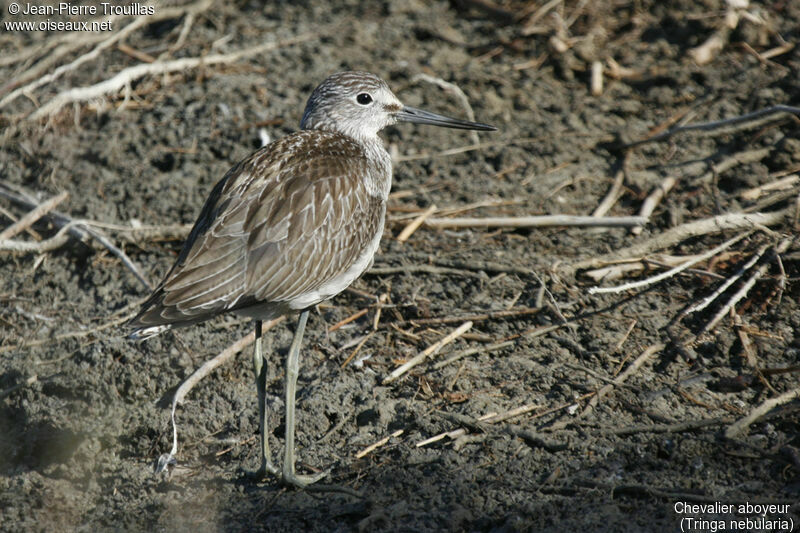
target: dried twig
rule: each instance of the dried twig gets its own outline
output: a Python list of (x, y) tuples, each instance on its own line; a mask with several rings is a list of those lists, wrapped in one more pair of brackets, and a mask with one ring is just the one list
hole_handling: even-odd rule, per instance
[(762, 226), (771, 226), (782, 223), (794, 215), (794, 207), (766, 213), (738, 214), (726, 214), (683, 224), (670, 229), (645, 241), (617, 251), (559, 267), (563, 271), (570, 275), (580, 270), (600, 267), (610, 263), (615, 263), (625, 258), (641, 257), (657, 250), (670, 247), (688, 238), (730, 230), (739, 230), (758, 229)]
[[(604, 281), (612, 281), (621, 278), (624, 274), (639, 273), (651, 269), (653, 266), (665, 268), (674, 267), (680, 265), (693, 258), (697, 257), (697, 255), (676, 256), (665, 254), (656, 254), (651, 256), (639, 258), (622, 260), (616, 264), (596, 269), (585, 271), (583, 274), (597, 282)], [(720, 279), (724, 279), (724, 277), (714, 273), (703, 270), (689, 268), (684, 272)]]
[[(742, 299), (746, 296), (755, 284), (766, 272), (770, 263), (764, 263), (758, 267), (747, 281), (728, 301), (702, 329), (698, 334), (698, 336), (714, 328), (719, 321)], [(792, 241), (792, 238), (784, 238), (775, 248), (776, 254), (782, 254), (787, 250)]]
[(131, 23), (100, 42), (96, 47), (67, 64), (60, 66), (49, 73), (24, 86), (17, 88), (0, 100), (0, 107), (4, 107), (21, 95), (29, 93), (38, 88), (54, 81), (66, 73), (75, 70), (81, 65), (98, 57), (101, 53), (126, 37), (136, 30), (147, 25), (160, 20), (175, 18), (185, 14), (192, 16), (209, 8), (214, 0), (200, 0), (195, 3), (187, 6), (175, 7), (159, 7), (153, 15), (139, 16), (135, 17)]
[(414, 367), (421, 363), (430, 356), (438, 352), (443, 347), (459, 337), (469, 330), (473, 324), (471, 321), (467, 321), (449, 334), (424, 350), (414, 357), (396, 369), (381, 382), (385, 385), (394, 381)]
[[(116, 246), (102, 233), (89, 227), (86, 222), (74, 219), (62, 213), (53, 210), (43, 215), (61, 230), (51, 240), (38, 243), (21, 243), (14, 241), (6, 241), (6, 245), (17, 251), (43, 253), (42, 251), (49, 251), (63, 245), (67, 240), (66, 233), (79, 240), (83, 240), (89, 237), (96, 241), (118, 258), (148, 290), (152, 290), (152, 286), (133, 261), (120, 249)], [(29, 209), (35, 209), (39, 204), (27, 195), (18, 194), (0, 183), (0, 195), (12, 201)], [(14, 243), (13, 246), (7, 243)]]
[(743, 276), (745, 272), (751, 268), (760, 259), (770, 246), (768, 244), (762, 246), (756, 253), (729, 278), (712, 293), (701, 301), (687, 309), (683, 314), (687, 316), (692, 313), (700, 311), (704, 309), (714, 301), (732, 285)]
[[(183, 381), (174, 394), (172, 402), (172, 408), (174, 412), (176, 404), (182, 404), (185, 397), (195, 385), (217, 368), (229, 360), (254, 342), (255, 338), (255, 332), (252, 332), (225, 349), (213, 358), (207, 361), (196, 370), (187, 378)], [(268, 331), (283, 321), (285, 316), (265, 322), (262, 326), (262, 333)]]
[(437, 210), (436, 205), (431, 205), (428, 209), (418, 216), (410, 223), (405, 227), (397, 237), (397, 241), (402, 242), (406, 242), (410, 237), (423, 223), (431, 215)]
[(368, 446), (356, 454), (355, 457), (359, 459), (367, 455), (372, 452), (376, 449), (383, 446), (388, 443), (390, 439), (398, 437), (403, 434), (404, 430), (400, 429), (395, 431), (388, 436)]
[[(446, 91), (452, 92), (466, 112), (469, 121), (475, 122), (475, 115), (468, 98), (461, 88), (457, 85), (439, 78), (420, 73), (414, 76), (411, 81), (416, 82), (422, 81), (434, 84)], [(480, 141), (477, 131), (471, 130), (469, 134), (474, 144), (478, 144)]]
[(592, 217), (603, 217), (618, 200), (622, 193), (622, 188), (626, 175), (626, 168), (630, 153), (628, 150), (620, 163), (613, 182), (612, 186), (604, 198), (593, 212)]
[(543, 309), (540, 307), (520, 307), (509, 309), (457, 316), (437, 317), (412, 319), (393, 322), (389, 325), (398, 327), (413, 326), (417, 327), (458, 323), (462, 323), (467, 321), (474, 322), (520, 317), (539, 313)]
[[(530, 445), (543, 448), (553, 453), (567, 449), (568, 445), (564, 443), (550, 441), (530, 430), (509, 424), (494, 427), (492, 424), (542, 408), (537, 404), (530, 404), (516, 409), (512, 412), (483, 417), (477, 421), (468, 416), (438, 411), (437, 415), (475, 431), (479, 431), (487, 433), (505, 433), (520, 438)], [(464, 431), (454, 430), (428, 439), (417, 444), (417, 448), (440, 439), (444, 436), (455, 438), (462, 435)]]
[(515, 345), (513, 341), (504, 341), (486, 345), (467, 349), (454, 354), (445, 360), (437, 363), (433, 366), (434, 370), (437, 370), (460, 359), (479, 353), (488, 353)]
[[(94, 335), (99, 332), (119, 325), (128, 321), (135, 316), (137, 311), (132, 311), (115, 319), (110, 320), (93, 328), (87, 329), (81, 329), (40, 339), (36, 339), (26, 340), (19, 344), (0, 347), (0, 354), (24, 348), (39, 346), (54, 342), (58, 342), (67, 339), (83, 338), (89, 336)], [(140, 300), (126, 307), (126, 308), (137, 307), (144, 301)]]
[[(185, 380), (181, 384), (173, 395), (171, 406), (171, 419), (173, 434), (173, 442), (171, 451), (159, 457), (155, 470), (156, 475), (165, 470), (167, 466), (176, 464), (176, 455), (178, 450), (177, 427), (175, 420), (175, 413), (178, 404), (183, 403), (184, 398), (192, 388), (215, 369), (233, 357), (255, 341), (255, 330), (228, 347), (212, 359), (207, 361), (196, 370)], [(285, 317), (279, 317), (263, 324), (262, 332), (270, 329), (285, 319)]]
[(642, 217), (604, 217), (561, 215), (545, 215), (541, 216), (507, 217), (465, 218), (429, 218), (423, 223), (427, 226), (440, 228), (489, 227), (524, 228), (563, 226), (572, 227), (625, 227), (640, 226), (647, 223), (647, 219)]
[(431, 265), (426, 265), (412, 265), (393, 267), (374, 267), (367, 271), (366, 274), (373, 275), (413, 274), (416, 273), (425, 273), (437, 275), (452, 275), (475, 278), (483, 277), (477, 273), (454, 268), (442, 267)]
[(620, 148), (630, 148), (650, 143), (664, 141), (679, 133), (698, 131), (711, 131), (723, 128), (729, 126), (734, 126), (745, 123), (753, 122), (759, 119), (773, 115), (786, 113), (796, 115), (800, 115), (800, 108), (792, 106), (782, 105), (776, 105), (771, 107), (743, 115), (721, 120), (676, 127), (670, 129), (665, 132), (646, 139), (636, 141), (622, 145)]
[(37, 110), (26, 117), (26, 120), (36, 120), (51, 116), (68, 104), (79, 102), (83, 102), (115, 92), (128, 86), (134, 81), (148, 75), (161, 75), (174, 72), (180, 72), (203, 66), (232, 63), (286, 46), (311, 40), (320, 37), (320, 32), (314, 32), (279, 41), (263, 43), (259, 45), (226, 54), (215, 54), (202, 57), (183, 58), (170, 61), (157, 61), (153, 63), (145, 63), (124, 69), (109, 79), (91, 86), (68, 89), (61, 92)]
[(579, 417), (584, 417), (590, 413), (603, 397), (612, 391), (615, 386), (623, 383), (641, 367), (651, 356), (665, 348), (665, 345), (658, 343), (650, 346), (635, 359), (620, 375), (615, 378), (613, 383), (610, 383), (598, 390), (581, 413)]
[(748, 429), (750, 425), (774, 408), (789, 402), (796, 398), (800, 398), (800, 388), (794, 388), (776, 397), (768, 399), (752, 410), (748, 415), (737, 421), (727, 428), (724, 435), (732, 440)]
[(1, 232), (0, 233), (0, 241), (12, 238), (19, 233), (25, 230), (62, 202), (68, 197), (68, 193), (64, 190), (63, 192), (43, 202), (29, 212), (16, 222)]
[(592, 294), (616, 293), (647, 286), (676, 275), (681, 272), (698, 263), (715, 256), (752, 233), (752, 231), (747, 231), (723, 243), (709, 251), (699, 255), (695, 256), (691, 259), (667, 271), (643, 280), (632, 282), (616, 287), (592, 287), (587, 291)]

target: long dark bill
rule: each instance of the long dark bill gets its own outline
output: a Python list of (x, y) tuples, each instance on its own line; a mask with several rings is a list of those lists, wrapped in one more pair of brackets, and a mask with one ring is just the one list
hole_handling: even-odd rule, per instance
[(465, 121), (451, 118), (408, 106), (404, 106), (395, 116), (398, 122), (405, 122), (421, 124), (426, 124), (450, 128), (471, 130), (494, 131), (498, 128), (487, 124)]

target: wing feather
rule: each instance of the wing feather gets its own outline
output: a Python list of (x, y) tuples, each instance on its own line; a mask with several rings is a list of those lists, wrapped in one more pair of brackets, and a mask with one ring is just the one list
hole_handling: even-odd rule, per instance
[(138, 329), (166, 324), (185, 325), (206, 320), (219, 313), (273, 304), (284, 307), (293, 300), (318, 290), (347, 271), (360, 258), (383, 224), (384, 200), (371, 195), (365, 177), (370, 171), (363, 150), (356, 142), (340, 134), (316, 131), (302, 131), (274, 142), (233, 167), (214, 188), (174, 265), (131, 324)]

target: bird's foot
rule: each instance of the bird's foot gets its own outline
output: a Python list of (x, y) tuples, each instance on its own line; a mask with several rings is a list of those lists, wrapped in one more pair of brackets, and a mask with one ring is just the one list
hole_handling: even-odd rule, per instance
[(262, 465), (258, 470), (254, 471), (247, 472), (247, 477), (257, 482), (263, 481), (270, 477), (280, 477), (280, 469), (274, 465), (271, 461), (262, 461)]
[(320, 484), (316, 484), (316, 482), (328, 475), (331, 471), (327, 470), (313, 475), (299, 475), (286, 469), (282, 474), (281, 480), (284, 485), (311, 492), (329, 492), (345, 494), (357, 498), (362, 499), (365, 497), (361, 493), (351, 488), (338, 485)]
[(329, 471), (324, 471), (311, 475), (303, 475), (294, 473), (287, 468), (284, 468), (281, 477), (282, 484), (301, 489), (303, 489), (316, 482), (328, 475)]

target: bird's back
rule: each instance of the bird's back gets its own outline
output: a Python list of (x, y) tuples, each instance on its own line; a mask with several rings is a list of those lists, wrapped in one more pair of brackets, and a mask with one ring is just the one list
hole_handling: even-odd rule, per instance
[(359, 142), (339, 133), (311, 130), (298, 132), (278, 140), (257, 151), (231, 169), (214, 188), (171, 270), (131, 323), (136, 330), (134, 336), (144, 337), (158, 333), (167, 327), (199, 323), (226, 311), (264, 319), (311, 306), (340, 292), (368, 267), (381, 236), (385, 213), (385, 199), (391, 177), (391, 168), (385, 151), (376, 155)]

